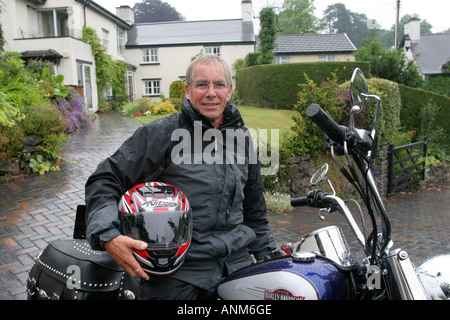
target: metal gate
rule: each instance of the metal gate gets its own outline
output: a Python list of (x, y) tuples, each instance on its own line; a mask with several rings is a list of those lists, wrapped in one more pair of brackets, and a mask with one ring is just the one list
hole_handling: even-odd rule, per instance
[(395, 192), (404, 190), (411, 185), (425, 179), (425, 165), (427, 140), (426, 136), (423, 142), (422, 141), (394, 148), (393, 144), (391, 142), (389, 149), (389, 164), (388, 185), (387, 196)]

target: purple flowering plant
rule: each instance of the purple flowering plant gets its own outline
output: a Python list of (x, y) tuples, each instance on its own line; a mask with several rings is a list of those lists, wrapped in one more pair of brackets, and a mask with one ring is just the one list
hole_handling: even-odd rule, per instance
[(84, 128), (88, 129), (92, 127), (92, 120), (84, 107), (83, 100), (81, 96), (75, 91), (71, 91), (69, 96), (67, 98), (58, 98), (53, 104), (54, 108), (63, 114), (67, 125), (67, 129), (65, 133), (69, 135), (73, 135), (77, 133), (80, 129)]

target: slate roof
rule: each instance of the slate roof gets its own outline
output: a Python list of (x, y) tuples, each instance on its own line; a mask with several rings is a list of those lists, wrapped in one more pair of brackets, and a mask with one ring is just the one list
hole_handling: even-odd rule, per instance
[(287, 35), (278, 35), (275, 44), (274, 52), (278, 54), (298, 54), (321, 53), (355, 52), (357, 49), (345, 33), (340, 33), (338, 34), (309, 34)]
[(450, 34), (421, 34), (420, 41), (415, 43), (413, 41), (411, 48), (414, 58), (420, 69), (422, 74), (427, 75), (446, 73), (445, 67), (450, 61)]
[(233, 19), (229, 20), (221, 20), (168, 22), (154, 23), (136, 24), (132, 30), (128, 31), (128, 41), (126, 47), (130, 48), (138, 46), (166, 46), (187, 45), (210, 44), (253, 44), (255, 40), (253, 27), (253, 23), (243, 22), (242, 19)]

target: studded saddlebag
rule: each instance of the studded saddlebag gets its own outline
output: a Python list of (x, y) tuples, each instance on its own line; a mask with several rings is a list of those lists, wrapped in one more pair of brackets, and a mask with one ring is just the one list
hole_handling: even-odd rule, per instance
[(68, 240), (58, 240), (51, 243), (40, 253), (27, 278), (28, 300), (134, 300), (138, 295), (138, 281), (127, 274), (113, 259), (106, 251), (96, 251), (92, 249), (86, 240)]

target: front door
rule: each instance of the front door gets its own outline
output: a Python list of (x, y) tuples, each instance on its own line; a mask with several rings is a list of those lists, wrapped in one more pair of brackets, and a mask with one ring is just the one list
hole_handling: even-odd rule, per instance
[(92, 76), (91, 72), (92, 72), (91, 64), (82, 62), (77, 62), (78, 84), (79, 86), (83, 86), (83, 97), (85, 105), (88, 110), (92, 110), (93, 108), (92, 85)]
[(135, 97), (135, 72), (128, 70), (127, 73), (127, 94), (130, 100), (133, 101)]

